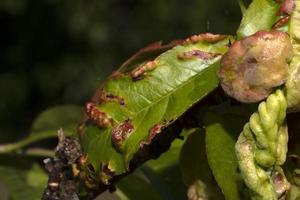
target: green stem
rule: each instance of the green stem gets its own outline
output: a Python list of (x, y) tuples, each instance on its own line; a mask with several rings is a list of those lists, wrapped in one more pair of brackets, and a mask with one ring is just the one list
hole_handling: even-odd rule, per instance
[(20, 152), (16, 152), (22, 155), (25, 155), (35, 157), (54, 157), (54, 153), (55, 154), (53, 150), (40, 148), (31, 148)]
[(24, 139), (14, 143), (12, 143), (0, 145), (0, 154), (6, 153), (10, 153), (22, 148), (28, 145), (43, 139), (53, 138), (57, 137), (57, 132), (52, 130), (50, 131), (45, 131), (41, 133), (33, 134), (32, 134), (28, 137)]

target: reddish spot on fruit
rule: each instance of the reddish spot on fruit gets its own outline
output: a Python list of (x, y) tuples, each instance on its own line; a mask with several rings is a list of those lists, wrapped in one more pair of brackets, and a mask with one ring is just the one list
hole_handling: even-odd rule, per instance
[(241, 40), (234, 42), (226, 54), (225, 53), (221, 60), (221, 66), (218, 73), (222, 87), (227, 94), (239, 101), (247, 103), (260, 101), (267, 97), (271, 93), (273, 88), (283, 84), (286, 81), (288, 69), (288, 65), (293, 55), (293, 49), (289, 37), (286, 33), (278, 31), (260, 31), (252, 35)]
[(134, 128), (133, 124), (132, 124), (131, 120), (128, 119), (122, 123), (116, 126), (112, 129), (111, 138), (112, 142), (114, 146), (118, 151), (122, 151), (121, 149), (124, 142), (130, 135)]
[(101, 128), (106, 128), (111, 126), (112, 124), (112, 119), (104, 112), (100, 111), (98, 107), (92, 102), (87, 102), (85, 106), (85, 109), (86, 113), (91, 121)]
[(133, 80), (135, 81), (143, 79), (145, 74), (149, 71), (151, 71), (157, 67), (157, 65), (155, 61), (149, 61), (144, 64), (143, 64), (132, 71), (130, 74)]
[(183, 44), (185, 45), (199, 42), (206, 42), (213, 43), (224, 39), (228, 36), (219, 34), (203, 33), (205, 34), (194, 35), (189, 38), (186, 39)]
[(278, 15), (290, 15), (294, 9), (295, 8), (295, 4), (294, 0), (285, 0), (281, 5), (278, 12)]
[(222, 54), (217, 53), (207, 52), (206, 52), (199, 50), (194, 50), (192, 51), (185, 52), (183, 53), (178, 55), (178, 58), (181, 59), (192, 59), (197, 58), (205, 60), (212, 59)]

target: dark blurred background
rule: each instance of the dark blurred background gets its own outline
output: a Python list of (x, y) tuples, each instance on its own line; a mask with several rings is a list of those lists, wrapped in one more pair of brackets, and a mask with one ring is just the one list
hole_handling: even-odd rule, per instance
[(207, 32), (234, 34), (241, 18), (241, 14), (236, 0), (101, 0), (0, 0), (0, 117), (0, 143), (15, 140), (22, 137), (27, 133), (34, 118), (42, 111), (52, 106), (64, 104), (82, 105), (94, 92), (102, 80), (121, 64), (127, 58), (140, 48), (152, 42), (162, 40), (166, 42), (176, 39), (184, 38), (196, 33)]

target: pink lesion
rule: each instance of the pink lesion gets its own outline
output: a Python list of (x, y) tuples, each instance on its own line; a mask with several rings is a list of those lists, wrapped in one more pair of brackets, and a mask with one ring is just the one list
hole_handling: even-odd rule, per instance
[(194, 35), (186, 39), (183, 43), (183, 45), (193, 44), (194, 43), (201, 42), (205, 42), (214, 43), (224, 39), (228, 36), (219, 34), (206, 33), (202, 33), (204, 34)]
[(156, 61), (149, 61), (145, 63), (137, 67), (137, 68), (130, 72), (130, 75), (134, 81), (143, 79), (144, 77), (147, 73), (148, 72), (154, 70), (157, 66), (157, 65)]
[(114, 146), (118, 151), (120, 151), (123, 144), (126, 139), (130, 136), (134, 129), (134, 127), (131, 120), (129, 119), (127, 120), (126, 120), (120, 124), (116, 126), (112, 129), (111, 135), (111, 139)]
[(196, 58), (206, 60), (212, 59), (221, 55), (220, 53), (208, 52), (203, 51), (199, 50), (194, 50), (190, 51), (184, 52), (178, 55), (178, 58), (183, 60), (188, 59), (192, 59)]
[(146, 139), (147, 140), (140, 143), (140, 148), (143, 148), (145, 144), (146, 145), (147, 145), (151, 144), (152, 140), (160, 133), (162, 132), (162, 130), (167, 126), (164, 124), (157, 124), (153, 126), (149, 131), (148, 138)]
[(281, 5), (278, 11), (277, 15), (280, 16), (280, 19), (276, 21), (274, 25), (272, 27), (273, 30), (276, 29), (280, 28), (287, 24), (289, 22), (291, 13), (292, 13), (295, 7), (295, 3), (294, 0), (284, 0), (284, 1)]
[(111, 118), (104, 112), (99, 109), (94, 102), (87, 102), (85, 106), (85, 111), (89, 119), (99, 127), (102, 128), (106, 128), (112, 126), (113, 122)]
[(294, 0), (284, 0), (284, 1), (281, 5), (278, 11), (278, 15), (280, 16), (285, 15), (290, 15), (294, 9), (295, 8), (295, 4)]
[(99, 103), (108, 102), (115, 102), (121, 105), (121, 106), (125, 106), (125, 101), (123, 97), (110, 93), (105, 92), (103, 89), (99, 92)]
[(288, 192), (291, 186), (290, 184), (286, 179), (286, 178), (282, 172), (274, 170), (271, 175), (273, 180), (274, 188), (280, 200), (281, 199), (284, 200), (287, 194), (287, 190)]

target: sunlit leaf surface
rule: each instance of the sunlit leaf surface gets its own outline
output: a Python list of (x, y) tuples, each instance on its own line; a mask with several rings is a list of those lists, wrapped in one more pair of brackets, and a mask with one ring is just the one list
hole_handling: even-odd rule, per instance
[[(100, 166), (107, 168), (116, 175), (121, 174), (128, 171), (128, 167), (131, 160), (134, 156), (143, 146), (151, 143), (153, 137), (161, 132), (161, 130), (170, 124), (185, 112), (190, 107), (218, 86), (218, 80), (216, 73), (219, 66), (220, 55), (227, 51), (229, 40), (229, 36), (217, 42), (196, 42), (178, 46), (162, 54), (154, 60), (150, 60), (150, 68), (146, 68), (146, 71), (138, 76), (133, 71), (114, 75), (104, 84), (103, 90), (98, 97), (101, 103), (97, 105), (97, 110), (106, 113), (106, 118), (110, 120), (107, 127), (98, 128), (95, 124), (87, 123), (81, 135), (81, 141), (89, 162), (92, 164), (96, 171), (99, 171)], [(112, 132), (117, 132), (122, 136), (120, 141), (116, 145), (112, 140)], [(117, 128), (127, 123), (130, 127), (130, 131), (123, 132)], [(149, 60), (145, 60), (144, 65), (142, 67), (149, 64)], [(105, 96), (107, 99), (101, 101), (100, 96)]]

